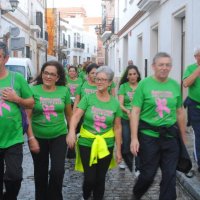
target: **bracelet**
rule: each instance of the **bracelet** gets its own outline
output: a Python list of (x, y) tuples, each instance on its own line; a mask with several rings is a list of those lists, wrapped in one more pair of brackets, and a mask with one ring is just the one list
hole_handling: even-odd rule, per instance
[(36, 139), (34, 138), (36, 137), (32, 136), (28, 138), (28, 142), (29, 141), (33, 139)]

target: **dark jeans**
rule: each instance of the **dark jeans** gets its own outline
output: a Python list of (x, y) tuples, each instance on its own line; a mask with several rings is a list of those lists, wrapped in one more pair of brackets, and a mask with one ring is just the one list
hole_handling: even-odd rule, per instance
[(197, 102), (189, 98), (187, 98), (185, 102), (185, 104), (188, 108), (188, 115), (189, 125), (191, 125), (194, 131), (195, 138), (194, 145), (194, 152), (195, 160), (196, 160), (199, 167), (200, 167), (200, 107), (199, 109), (200, 103)]
[[(10, 147), (4, 149), (0, 149), (0, 199), (9, 200), (16, 200), (21, 186), (22, 176), (22, 167), (23, 153), (22, 144), (17, 144)], [(4, 195), (3, 194), (3, 183), (4, 181), (6, 191)], [(4, 166), (5, 164), (5, 168), (4, 170)], [(5, 174), (4, 172), (5, 169)]]
[(90, 147), (81, 146), (81, 144), (79, 147), (81, 160), (83, 165), (84, 171), (83, 193), (83, 195), (84, 199), (88, 199), (91, 195), (92, 191), (93, 193), (93, 199), (96, 200), (102, 200), (103, 198), (104, 193), (105, 189), (105, 180), (106, 174), (108, 170), (112, 157), (113, 153), (113, 148), (109, 148), (110, 154), (104, 158), (103, 159), (99, 159), (97, 164), (95, 164), (90, 167), (89, 164), (91, 149)]
[(199, 167), (200, 167), (200, 121), (199, 123), (195, 123), (191, 122), (192, 127), (194, 131), (195, 138), (194, 145), (194, 152), (195, 160), (196, 160)]
[[(66, 135), (63, 135), (53, 139), (43, 139), (37, 138), (38, 141), (40, 146), (40, 152), (37, 154), (32, 153), (33, 160), (34, 164), (34, 168), (35, 188), (35, 199), (38, 200), (61, 200), (63, 199), (62, 192), (62, 188), (64, 173), (64, 165), (67, 145), (66, 144)], [(49, 155), (50, 157), (50, 173), (49, 170)]]
[[(133, 169), (133, 159), (134, 159), (133, 155), (130, 150), (131, 137), (130, 122), (129, 120), (126, 120), (122, 118), (121, 120), (122, 126), (122, 146), (121, 148), (122, 156), (124, 160), (130, 171), (134, 170)], [(135, 169), (136, 171), (139, 170), (139, 157), (137, 157), (139, 156), (135, 157)]]
[(151, 137), (140, 133), (139, 139), (140, 145), (139, 153), (140, 161), (140, 174), (136, 183), (133, 189), (135, 196), (140, 199), (149, 188), (153, 181), (158, 168), (159, 167), (161, 168), (162, 176), (162, 180), (160, 184), (160, 193), (159, 200), (176, 200), (176, 169), (178, 160), (179, 152), (179, 147), (176, 138), (165, 138), (167, 137), (157, 138)]

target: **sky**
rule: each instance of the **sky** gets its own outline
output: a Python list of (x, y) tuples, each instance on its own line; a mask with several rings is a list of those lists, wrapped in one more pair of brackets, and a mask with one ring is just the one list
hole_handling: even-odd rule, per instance
[(90, 17), (97, 17), (101, 16), (101, 0), (48, 0), (47, 3), (49, 8), (53, 7), (57, 8), (64, 7), (84, 7), (87, 13), (87, 16)]

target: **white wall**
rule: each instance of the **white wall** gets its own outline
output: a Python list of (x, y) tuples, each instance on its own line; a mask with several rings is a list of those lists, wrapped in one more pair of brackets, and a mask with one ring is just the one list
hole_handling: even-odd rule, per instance
[[(194, 61), (193, 54), (193, 50), (196, 46), (200, 46), (200, 26), (199, 24), (200, 14), (199, 10), (200, 6), (200, 0), (192, 0), (169, 0), (165, 1), (160, 1), (165, 3), (163, 3), (152, 12), (148, 12), (135, 24), (120, 36), (119, 41), (119, 58), (121, 58), (123, 64), (123, 52), (127, 50), (123, 46), (123, 39), (125, 35), (128, 35), (128, 58), (133, 60), (134, 64), (138, 65), (139, 68), (142, 73), (142, 76), (144, 76), (144, 59), (148, 59), (148, 74), (152, 74), (151, 64), (153, 55), (154, 53), (151, 52), (152, 48), (152, 43), (151, 39), (152, 31), (152, 27), (157, 24), (158, 30), (158, 51), (165, 51), (172, 55), (173, 61), (174, 66), (171, 73), (171, 76), (180, 82), (181, 80), (180, 72), (181, 68), (181, 64), (180, 33), (180, 24), (181, 14), (178, 12), (183, 12), (185, 15), (185, 64), (186, 66)], [(126, 11), (123, 10), (123, 1), (119, 1), (120, 28), (121, 28), (132, 18), (134, 14), (138, 9), (136, 6), (139, 1), (133, 1), (133, 3), (127, 7)], [(138, 52), (140, 48), (138, 46), (140, 41), (142, 44), (142, 54)], [(137, 39), (142, 37), (142, 40)]]

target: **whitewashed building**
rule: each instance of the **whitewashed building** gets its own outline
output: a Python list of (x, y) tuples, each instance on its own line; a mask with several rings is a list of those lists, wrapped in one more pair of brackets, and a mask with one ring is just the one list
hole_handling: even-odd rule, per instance
[(153, 56), (159, 51), (164, 51), (170, 53), (173, 59), (173, 68), (171, 74), (171, 76), (180, 82), (184, 70), (187, 65), (194, 62), (193, 51), (196, 46), (200, 46), (200, 28), (199, 24), (200, 14), (199, 10), (200, 6), (200, 0), (123, 0), (125, 1), (118, 0), (105, 1), (110, 4), (114, 1), (115, 7), (115, 19), (118, 19), (118, 28), (114, 35), (111, 35), (105, 43), (108, 47), (108, 64), (115, 63), (115, 69), (116, 75), (120, 75), (123, 70), (127, 65), (128, 60), (132, 59), (135, 65), (137, 65), (143, 77), (152, 74), (151, 64)]
[(46, 60), (47, 36), (45, 30), (45, 14), (46, 0), (20, 0), (17, 9), (13, 12), (9, 12), (10, 6), (9, 0), (0, 0), (1, 5), (0, 26), (1, 26), (0, 31), (0, 38), (7, 42), (9, 47), (10, 52), (10, 56), (19, 57), (26, 57), (31, 59), (35, 68), (36, 68), (38, 73), (41, 66)]

